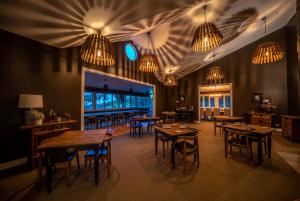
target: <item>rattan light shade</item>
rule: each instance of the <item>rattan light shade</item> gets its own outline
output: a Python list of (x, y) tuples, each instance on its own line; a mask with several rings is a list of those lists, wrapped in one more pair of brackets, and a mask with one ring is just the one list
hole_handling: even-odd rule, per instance
[(139, 63), (139, 70), (145, 72), (155, 72), (157, 71), (159, 66), (158, 61), (156, 55), (155, 55), (151, 53), (144, 53), (146, 54), (142, 55)]
[(224, 78), (224, 74), (222, 69), (220, 68), (222, 67), (216, 66), (212, 67), (211, 67), (208, 72), (207, 76), (207, 80), (211, 81), (215, 81), (220, 80)]
[(217, 47), (221, 44), (223, 37), (221, 33), (218, 29), (213, 23), (205, 22), (198, 27), (194, 35), (192, 43), (192, 49), (195, 51), (200, 52), (204, 52), (216, 47)]
[(176, 86), (177, 84), (177, 80), (175, 75), (173, 74), (167, 74), (165, 77), (163, 84), (166, 86)]
[(270, 41), (272, 42), (265, 42), (257, 46), (253, 54), (252, 59), (252, 63), (255, 64), (263, 64), (275, 62), (281, 60), (284, 56), (284, 52), (281, 47), (279, 43), (274, 41)]
[(104, 36), (100, 34), (92, 34), (87, 37), (87, 38), (81, 49), (81, 59), (85, 62), (103, 66), (111, 66), (115, 64), (115, 60), (112, 46), (109, 40)]

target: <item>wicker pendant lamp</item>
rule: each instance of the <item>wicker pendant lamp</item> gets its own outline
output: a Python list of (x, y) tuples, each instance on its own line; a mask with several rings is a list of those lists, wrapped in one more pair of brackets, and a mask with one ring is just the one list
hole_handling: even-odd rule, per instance
[[(221, 67), (219, 66), (214, 66), (210, 68), (207, 75), (207, 80), (212, 81), (216, 81), (220, 80), (224, 78), (224, 73)], [(215, 61), (215, 54), (214, 56), (214, 63)]]
[(163, 84), (166, 86), (177, 86), (177, 81), (176, 77), (174, 73), (172, 73), (172, 68), (170, 68), (170, 70), (169, 74), (166, 75), (164, 79)]
[[(158, 60), (155, 54), (154, 54), (149, 51), (149, 52), (144, 53), (141, 57), (139, 64), (139, 70), (143, 72), (155, 72), (157, 71), (159, 67)], [(150, 32), (148, 32), (148, 51), (149, 49), (149, 42)]]
[(279, 43), (275, 41), (266, 41), (266, 18), (265, 16), (262, 20), (264, 21), (265, 27), (265, 42), (257, 46), (252, 56), (252, 63), (255, 64), (265, 64), (275, 62), (281, 60), (284, 56), (284, 52), (281, 47)]
[(101, 35), (101, 31), (97, 32), (99, 33), (89, 35), (86, 39), (82, 47), (81, 52), (81, 59), (85, 62), (103, 66), (111, 66), (115, 64), (115, 60), (112, 46), (109, 40), (105, 36)]
[(193, 38), (192, 45), (192, 49), (197, 52), (204, 52), (217, 47), (221, 44), (223, 37), (223, 36), (219, 30), (215, 25), (215, 24), (208, 22), (206, 22), (206, 13), (207, 5), (206, 5), (203, 7), (204, 11), (204, 16), (205, 22), (202, 24), (197, 28)]

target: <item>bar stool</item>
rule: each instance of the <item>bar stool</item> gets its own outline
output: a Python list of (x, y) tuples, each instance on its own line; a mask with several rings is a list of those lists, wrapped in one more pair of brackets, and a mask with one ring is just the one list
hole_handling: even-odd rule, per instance
[(108, 115), (104, 115), (105, 119), (105, 124), (107, 128), (109, 126), (109, 122), (112, 127), (113, 123), (113, 116), (110, 114), (106, 114)]

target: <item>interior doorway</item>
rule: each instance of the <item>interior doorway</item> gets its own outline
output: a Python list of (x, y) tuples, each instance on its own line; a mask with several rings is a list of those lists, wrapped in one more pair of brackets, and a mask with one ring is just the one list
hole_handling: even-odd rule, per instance
[(215, 116), (231, 116), (233, 115), (232, 104), (233, 106), (232, 97), (232, 85), (233, 84), (229, 83), (228, 84), (224, 84), (204, 85), (199, 85), (198, 90), (198, 98), (199, 118), (198, 116), (199, 121), (204, 120), (213, 120), (214, 115)]

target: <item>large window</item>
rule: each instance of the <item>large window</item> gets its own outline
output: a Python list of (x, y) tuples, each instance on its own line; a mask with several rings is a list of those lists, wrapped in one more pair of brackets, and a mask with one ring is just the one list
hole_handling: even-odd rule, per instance
[(200, 99), (200, 106), (202, 109), (203, 105), (203, 96), (201, 96)]
[(91, 92), (85, 92), (84, 95), (84, 109), (87, 110), (93, 110), (93, 93)]
[(105, 94), (105, 109), (112, 109), (112, 94)]
[(214, 97), (210, 97), (210, 107), (213, 108), (215, 107), (215, 98)]
[(209, 106), (209, 98), (210, 97), (206, 96), (204, 98), (204, 107), (208, 108)]
[(96, 110), (103, 110), (104, 108), (104, 104), (105, 100), (104, 102), (105, 96), (105, 94), (103, 93), (96, 93), (96, 98), (95, 96), (96, 102)]
[(143, 108), (150, 107), (150, 102), (152, 99), (148, 96), (129, 95), (125, 95), (117, 93), (99, 92), (92, 92), (88, 91), (84, 93), (84, 107), (85, 111), (96, 111), (118, 109), (139, 108)]
[(230, 96), (225, 96), (225, 106), (226, 108), (230, 108), (231, 106), (231, 101), (230, 103), (231, 99), (230, 101)]

